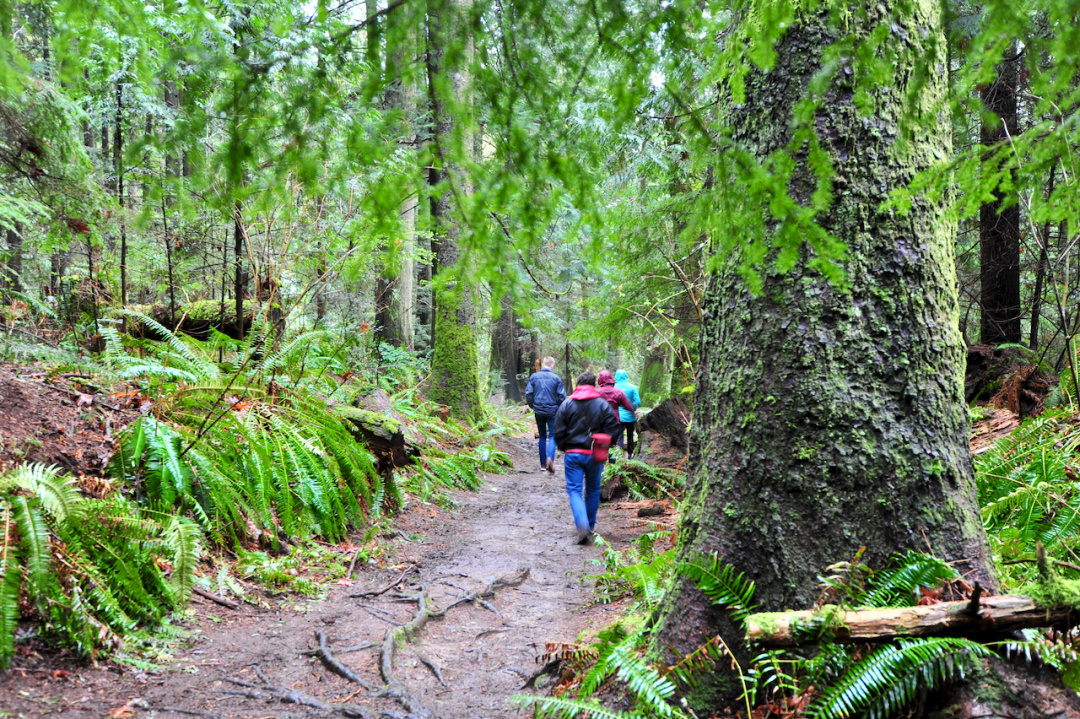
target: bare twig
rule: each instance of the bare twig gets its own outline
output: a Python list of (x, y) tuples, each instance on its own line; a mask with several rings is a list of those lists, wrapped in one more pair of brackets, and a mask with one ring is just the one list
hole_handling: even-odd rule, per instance
[(223, 598), (217, 596), (198, 587), (193, 587), (192, 591), (199, 596), (225, 607), (234, 610), (239, 610), (241, 606), (230, 600)]
[(347, 570), (346, 579), (351, 579), (359, 556), (362, 550), (362, 547), (359, 547), (355, 552)]

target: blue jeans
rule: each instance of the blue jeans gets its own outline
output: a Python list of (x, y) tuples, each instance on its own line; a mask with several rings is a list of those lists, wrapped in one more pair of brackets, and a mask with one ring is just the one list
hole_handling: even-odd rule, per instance
[(545, 467), (548, 459), (554, 460), (556, 451), (556, 447), (554, 437), (554, 427), (555, 417), (536, 414), (534, 415), (538, 429), (539, 439), (539, 453), (541, 468)]
[(566, 485), (570, 505), (577, 531), (591, 530), (595, 527), (597, 510), (599, 505), (603, 464), (594, 461), (591, 455), (569, 452), (564, 455), (564, 465)]

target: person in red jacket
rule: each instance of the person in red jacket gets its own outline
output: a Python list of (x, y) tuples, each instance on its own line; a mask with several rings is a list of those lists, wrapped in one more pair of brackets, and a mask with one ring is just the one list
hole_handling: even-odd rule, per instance
[(608, 449), (596, 450), (597, 433), (613, 436), (620, 424), (618, 417), (601, 397), (595, 385), (596, 379), (592, 372), (586, 371), (578, 375), (575, 390), (560, 406), (555, 416), (554, 435), (558, 448), (564, 452), (564, 470), (567, 493), (577, 532), (578, 544), (586, 543), (595, 526), (599, 502), (603, 464)]
[[(597, 377), (597, 388), (601, 397), (610, 405), (617, 418), (619, 417), (619, 409), (622, 408), (634, 414), (634, 406), (623, 391), (615, 387), (615, 380), (612, 374), (607, 370), (602, 370)], [(613, 438), (613, 444), (618, 443), (623, 431), (621, 422)]]

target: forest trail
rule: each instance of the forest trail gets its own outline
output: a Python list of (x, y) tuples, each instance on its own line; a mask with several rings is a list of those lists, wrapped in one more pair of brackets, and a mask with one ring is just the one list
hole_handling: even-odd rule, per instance
[[(306, 717), (324, 714), (317, 709), (284, 702), (256, 689), (257, 699), (223, 692), (252, 691), (227, 679), (261, 685), (260, 670), (271, 685), (295, 691), (337, 708), (347, 703), (376, 716), (425, 716), (388, 697), (373, 698), (359, 685), (330, 672), (318, 659), (303, 654), (317, 646), (316, 632), (324, 632), (332, 651), (372, 642), (371, 648), (339, 655), (338, 659), (367, 683), (383, 686), (378, 664), (385, 635), (394, 622), (408, 622), (418, 607), (394, 594), (415, 595), (422, 585), (437, 608), (446, 609), (465, 593), (480, 590), (494, 578), (511, 577), (528, 568), (528, 577), (517, 586), (500, 588), (481, 607), (478, 602), (461, 603), (428, 622), (411, 642), (397, 645), (395, 675), (430, 715), (441, 719), (514, 717), (522, 715), (508, 701), (539, 668), (536, 660), (547, 642), (574, 642), (582, 632), (602, 628), (626, 609), (621, 603), (593, 604), (592, 581), (585, 578), (603, 570), (589, 561), (603, 558), (601, 546), (575, 546), (560, 458), (554, 475), (536, 470), (535, 441), (530, 437), (505, 440), (500, 443), (515, 465), (505, 474), (485, 475), (486, 483), (476, 492), (454, 492), (457, 507), (449, 511), (415, 502), (395, 523), (411, 541), (399, 537), (383, 569), (364, 569), (350, 586), (334, 585), (325, 601), (296, 599), (270, 611), (245, 607), (236, 612), (198, 599), (195, 635), (163, 672), (146, 674), (128, 666), (72, 667), (54, 676), (54, 664), (18, 660), (0, 681), (0, 708), (13, 716), (162, 717), (200, 716), (230, 718)], [(602, 503), (596, 528), (618, 550), (648, 529), (633, 508)], [(374, 598), (350, 598), (353, 594), (380, 589), (398, 579), (409, 565), (417, 567), (399, 585)]]

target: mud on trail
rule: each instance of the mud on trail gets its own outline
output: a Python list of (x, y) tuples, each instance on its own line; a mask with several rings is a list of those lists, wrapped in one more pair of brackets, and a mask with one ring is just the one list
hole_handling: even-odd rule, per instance
[[(513, 717), (525, 715), (508, 702), (540, 668), (536, 661), (546, 642), (571, 642), (614, 621), (626, 606), (594, 604), (591, 579), (603, 569), (588, 561), (602, 558), (601, 546), (577, 546), (559, 459), (554, 476), (536, 469), (535, 439), (521, 438), (501, 442), (515, 466), (504, 475), (485, 475), (486, 483), (476, 492), (454, 492), (457, 507), (450, 511), (416, 503), (396, 521), (401, 533), (384, 568), (364, 567), (351, 586), (334, 585), (326, 600), (286, 602), (269, 611), (246, 606), (235, 611), (192, 597), (197, 617), (188, 625), (197, 632), (164, 671), (149, 674), (113, 662), (97, 666), (59, 665), (54, 657), (19, 657), (0, 681), (0, 716), (143, 717), (179, 718), (192, 716), (242, 718), (330, 716), (436, 717), (440, 719)], [(618, 550), (650, 528), (636, 516), (636, 508), (602, 503), (596, 529)], [(430, 608), (443, 614), (432, 617), (407, 641), (396, 641), (391, 680), (387, 681), (380, 666), (387, 634), (416, 618), (421, 590)], [(321, 632), (332, 656), (362, 684), (335, 674), (314, 652)], [(393, 697), (371, 690), (391, 684)], [(350, 596), (385, 589), (380, 595)]]

